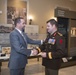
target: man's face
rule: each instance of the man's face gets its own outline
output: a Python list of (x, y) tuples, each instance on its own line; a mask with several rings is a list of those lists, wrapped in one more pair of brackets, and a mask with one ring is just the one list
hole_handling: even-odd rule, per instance
[(54, 28), (54, 25), (51, 25), (49, 21), (47, 24), (47, 32), (52, 33)]
[(26, 24), (25, 23), (24, 19), (19, 20), (21, 21), (19, 27), (20, 25), (20, 29), (23, 30), (24, 29)]

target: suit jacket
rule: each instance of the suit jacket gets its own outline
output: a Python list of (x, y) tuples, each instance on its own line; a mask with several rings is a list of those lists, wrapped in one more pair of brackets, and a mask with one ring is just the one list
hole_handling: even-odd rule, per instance
[[(59, 69), (61, 65), (62, 59), (62, 57), (66, 56), (67, 52), (65, 48), (65, 38), (62, 36), (63, 35), (58, 32), (55, 32), (54, 34), (47, 36), (47, 37), (44, 43), (42, 43), (44, 44), (40, 46), (40, 49), (45, 52), (46, 52), (47, 56), (46, 58), (43, 58), (42, 63), (42, 65), (48, 68), (53, 69)], [(49, 38), (50, 39), (53, 39), (51, 43), (48, 43)], [(52, 59), (49, 58), (52, 57)], [(50, 53), (51, 51), (51, 55)], [(55, 40), (55, 41), (54, 42), (54, 40)]]
[(25, 40), (20, 33), (19, 34), (18, 30), (14, 29), (10, 34), (10, 39), (11, 51), (10, 55), (9, 64), (8, 65), (10, 69), (16, 69), (25, 68), (25, 67), (27, 63), (27, 57), (30, 56), (31, 52), (30, 48), (28, 51), (27, 47), (27, 44), (39, 44), (37, 45), (41, 44), (41, 41), (37, 41), (30, 39), (24, 32), (23, 34), (25, 38)]

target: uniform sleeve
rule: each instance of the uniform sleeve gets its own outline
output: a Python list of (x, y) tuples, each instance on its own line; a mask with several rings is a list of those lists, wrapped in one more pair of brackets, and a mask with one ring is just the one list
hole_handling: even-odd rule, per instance
[(47, 54), (48, 58), (52, 59), (57, 58), (61, 58), (65, 56), (66, 56), (66, 52), (67, 52), (65, 48), (65, 39), (63, 37), (59, 36), (56, 40), (56, 51), (54, 52), (50, 52)]
[(38, 53), (43, 52), (45, 49), (45, 45), (44, 42), (41, 46), (40, 44), (38, 48), (37, 46), (36, 48), (38, 51)]

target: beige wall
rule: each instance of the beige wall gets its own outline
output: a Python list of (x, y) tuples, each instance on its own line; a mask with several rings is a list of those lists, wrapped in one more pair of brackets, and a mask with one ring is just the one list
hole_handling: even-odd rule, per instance
[[(74, 2), (73, 2), (66, 0), (29, 0), (29, 10), (28, 8), (29, 12), (30, 13), (28, 14), (33, 16), (33, 19), (32, 24), (37, 25), (39, 25), (39, 30), (40, 28), (39, 33), (46, 33), (46, 21), (54, 16), (54, 10), (58, 5), (58, 7), (62, 7), (67, 8), (71, 10), (76, 11), (76, 3)], [(5, 10), (6, 6), (5, 8), (6, 4), (6, 0), (0, 0), (0, 10), (4, 11), (2, 12), (4, 13), (0, 14), (0, 23), (6, 23), (6, 22), (5, 19), (6, 21), (5, 16), (6, 18), (5, 12), (6, 8)]]
[(6, 24), (6, 16), (7, 12), (6, 11), (7, 1), (5, 0), (0, 0), (0, 11), (2, 11), (2, 13), (0, 15), (0, 24)]
[[(40, 29), (40, 33), (45, 33), (46, 29), (46, 21), (54, 16), (54, 10), (57, 6), (61, 7), (68, 8), (71, 10), (75, 10), (76, 12), (76, 3), (66, 0), (29, 0), (29, 14), (33, 16), (34, 17), (33, 24), (35, 24), (39, 25)], [(43, 28), (42, 29), (42, 27), (43, 27)]]

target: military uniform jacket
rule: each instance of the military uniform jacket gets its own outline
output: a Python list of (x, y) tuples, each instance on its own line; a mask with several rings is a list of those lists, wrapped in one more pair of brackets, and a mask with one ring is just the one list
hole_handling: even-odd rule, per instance
[[(44, 44), (39, 47), (41, 51), (43, 51), (47, 53), (47, 57), (42, 59), (42, 65), (48, 68), (53, 69), (59, 69), (62, 61), (62, 56), (63, 58), (66, 54), (65, 44), (65, 40), (62, 34), (57, 31), (51, 35), (47, 36), (46, 40), (44, 41), (46, 42), (42, 43)], [(53, 40), (50, 42), (49, 39)]]

